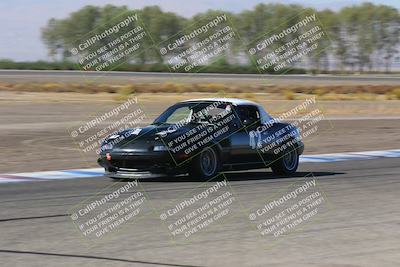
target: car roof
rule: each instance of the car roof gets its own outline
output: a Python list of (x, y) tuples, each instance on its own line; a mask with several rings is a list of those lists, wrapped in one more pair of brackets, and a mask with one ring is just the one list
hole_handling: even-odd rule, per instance
[(194, 102), (221, 102), (230, 103), (234, 105), (254, 105), (258, 106), (259, 104), (256, 103), (251, 101), (242, 99), (234, 98), (201, 98), (199, 99), (191, 99), (182, 101), (179, 103)]

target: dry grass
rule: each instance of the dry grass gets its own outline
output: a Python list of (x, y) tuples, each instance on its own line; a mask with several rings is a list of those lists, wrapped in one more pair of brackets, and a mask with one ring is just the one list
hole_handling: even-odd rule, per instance
[(387, 94), (390, 97), (387, 99), (392, 100), (390, 99), (395, 99), (400, 100), (400, 87), (398, 88), (396, 88), (391, 91), (391, 92)]
[(378, 99), (395, 100), (400, 99), (400, 86), (383, 85), (333, 86), (273, 86), (269, 85), (259, 86), (250, 86), (246, 87), (234, 85), (211, 83), (198, 83), (188, 84), (168, 82), (169, 83), (140, 83), (120, 85), (83, 83), (82, 84), (72, 83), (0, 83), (0, 91), (4, 90), (18, 92), (64, 92), (87, 93), (91, 94), (98, 93), (113, 93), (115, 100), (122, 100), (135, 93), (190, 93), (194, 92), (205, 93), (219, 93), (232, 96), (236, 96), (241, 95), (248, 99), (256, 99), (256, 93), (267, 93), (279, 96), (281, 99), (292, 100), (300, 99), (305, 95), (316, 95), (319, 100), (374, 100)]
[(283, 93), (284, 98), (287, 100), (293, 100), (297, 99), (295, 97), (295, 93), (293, 91), (289, 90), (284, 90)]

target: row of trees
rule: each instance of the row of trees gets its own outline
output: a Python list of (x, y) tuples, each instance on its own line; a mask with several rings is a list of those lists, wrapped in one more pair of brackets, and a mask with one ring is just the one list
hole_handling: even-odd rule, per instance
[[(130, 61), (136, 64), (165, 63), (165, 58), (160, 55), (157, 45), (169, 39), (189, 32), (205, 18), (210, 18), (223, 13), (229, 17), (229, 21), (234, 27), (240, 37), (233, 40), (229, 50), (225, 53), (224, 64), (237, 65), (251, 65), (251, 61), (246, 51), (257, 36), (262, 36), (271, 31), (278, 32), (289, 27), (302, 20), (308, 14), (315, 13), (329, 38), (325, 40), (326, 49), (320, 49), (309, 55), (307, 68), (319, 71), (327, 71), (335, 69), (357, 71), (389, 71), (393, 63), (399, 60), (400, 34), (400, 15), (397, 9), (383, 5), (375, 5), (371, 3), (364, 4), (343, 8), (336, 12), (329, 10), (318, 11), (298, 5), (270, 4), (259, 4), (251, 10), (247, 10), (237, 14), (213, 10), (187, 18), (183, 17), (171, 12), (164, 12), (157, 6), (146, 7), (140, 10), (130, 10), (125, 6), (119, 7), (108, 5), (103, 7), (87, 6), (72, 14), (66, 19), (50, 19), (46, 27), (42, 28), (42, 38), (49, 50), (49, 55), (55, 60), (72, 60), (76, 59), (71, 53), (71, 49), (76, 46), (77, 40), (84, 40), (87, 36), (102, 32), (115, 24), (116, 19), (122, 14), (129, 15), (139, 14), (140, 22), (151, 37), (142, 39), (142, 47), (150, 48), (142, 51)], [(106, 38), (90, 49), (97, 49), (111, 40)], [(175, 51), (181, 52), (191, 44), (186, 44)], [(129, 29), (122, 29), (119, 34), (123, 34)]]

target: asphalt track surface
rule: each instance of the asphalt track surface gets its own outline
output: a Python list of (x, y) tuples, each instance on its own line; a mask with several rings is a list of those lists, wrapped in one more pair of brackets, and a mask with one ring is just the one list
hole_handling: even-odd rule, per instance
[(237, 83), (246, 85), (251, 84), (266, 84), (270, 83), (289, 84), (298, 85), (299, 83), (312, 84), (332, 84), (383, 85), (387, 85), (400, 84), (400, 75), (358, 75), (346, 76), (324, 75), (279, 75), (257, 74), (223, 74), (201, 73), (165, 73), (143, 72), (118, 72), (106, 71), (102, 72), (90, 71), (51, 71), (29, 70), (0, 70), (0, 80), (6, 82), (85, 82), (114, 83), (139, 82), (152, 82), (152, 83), (173, 81), (182, 82), (210, 82)]
[[(160, 221), (158, 212), (154, 212), (135, 223), (124, 225), (108, 239), (97, 242), (94, 246), (88, 246), (74, 226), (70, 217), (71, 207), (94, 195), (108, 186), (122, 186), (127, 183), (112, 182), (105, 177), (32, 183), (4, 184), (0, 186), (0, 266), (330, 266), (334, 267), (381, 266), (400, 266), (400, 199), (400, 158), (370, 160), (327, 163), (303, 163), (295, 177), (275, 177), (267, 170), (258, 170), (226, 174), (227, 179), (235, 196), (242, 205), (232, 207), (233, 215), (231, 219), (195, 234), (188, 240), (172, 239), (167, 229)], [(266, 204), (266, 199), (296, 182), (300, 182), (312, 173), (327, 201), (326, 205), (320, 207), (318, 214), (293, 232), (275, 238), (261, 236), (248, 217), (249, 211)], [(167, 204), (181, 199), (182, 195), (199, 186), (207, 187), (216, 184), (202, 181), (188, 180), (183, 177), (147, 180), (139, 182), (147, 193), (150, 204), (156, 211), (163, 211)]]

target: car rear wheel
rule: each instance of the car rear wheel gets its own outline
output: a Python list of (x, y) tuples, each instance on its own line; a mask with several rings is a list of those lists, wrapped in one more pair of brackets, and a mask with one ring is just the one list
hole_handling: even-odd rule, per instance
[(189, 175), (193, 178), (201, 178), (201, 179), (214, 177), (218, 172), (220, 168), (220, 164), (217, 152), (212, 148), (204, 148), (199, 155), (195, 157), (192, 167), (189, 173)]
[(271, 167), (273, 172), (277, 174), (283, 175), (287, 175), (295, 173), (298, 167), (299, 160), (299, 156), (297, 152), (297, 148), (291, 147), (288, 151), (275, 162), (273, 163)]

